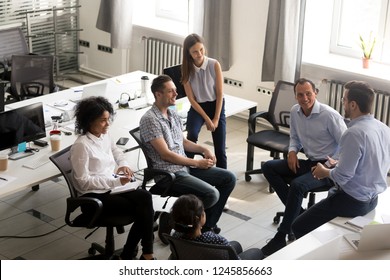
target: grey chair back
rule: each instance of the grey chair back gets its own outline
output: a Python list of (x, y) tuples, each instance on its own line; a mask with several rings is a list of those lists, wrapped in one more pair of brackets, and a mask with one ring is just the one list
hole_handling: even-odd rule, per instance
[(292, 106), (297, 103), (294, 92), (294, 83), (283, 81), (278, 81), (272, 96), (268, 111), (275, 125), (287, 128), (291, 127), (290, 126), (290, 111)]
[(182, 260), (238, 260), (239, 258), (234, 249), (230, 246), (211, 244), (197, 242), (189, 240), (177, 238), (169, 235), (168, 234), (164, 234), (165, 237), (169, 242), (170, 247), (172, 255), (171, 254), (171, 259)]
[(11, 62), (12, 55), (25, 55), (29, 54), (28, 46), (24, 35), (22, 31), (19, 27), (12, 27), (14, 28), (0, 29), (0, 62), (4, 63), (10, 66)]
[(54, 56), (50, 55), (13, 55), (12, 58), (11, 85), (11, 93), (14, 98), (18, 100), (21, 100), (46, 94), (56, 91), (56, 86), (54, 82)]
[(50, 159), (56, 166), (60, 171), (67, 183), (71, 196), (72, 197), (74, 198), (78, 196), (77, 193), (76, 189), (74, 188), (71, 176), (72, 167), (70, 159), (70, 150), (72, 146), (69, 146), (51, 156), (50, 155)]

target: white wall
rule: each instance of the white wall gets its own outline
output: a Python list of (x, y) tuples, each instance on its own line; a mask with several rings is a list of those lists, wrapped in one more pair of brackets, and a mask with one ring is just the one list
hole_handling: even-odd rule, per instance
[[(224, 89), (226, 93), (245, 98), (258, 102), (258, 109), (265, 110), (268, 108), (270, 97), (262, 95), (256, 92), (256, 86), (261, 86), (272, 89), (274, 83), (261, 83), (261, 73), (263, 49), (265, 34), (265, 29), (267, 20), (268, 0), (232, 0), (232, 34), (231, 38), (232, 42), (232, 65), (229, 71), (224, 72), (224, 76), (236, 80), (243, 81), (243, 87), (241, 88), (225, 85)], [(101, 44), (106, 46), (110, 46), (110, 34), (99, 30), (95, 27), (100, 0), (80, 0), (80, 26), (84, 31), (80, 32), (80, 39), (85, 40), (90, 42), (90, 48), (80, 47), (84, 54), (80, 56), (80, 69), (89, 72), (105, 77), (117, 75), (136, 70), (143, 70), (143, 43), (141, 39), (142, 36), (164, 36), (163, 39), (171, 40), (181, 44), (184, 39), (171, 34), (158, 32), (159, 34), (152, 30), (136, 27), (133, 28), (132, 45), (130, 51), (114, 49), (112, 54), (102, 52), (97, 50), (97, 44)]]
[(106, 46), (110, 46), (110, 34), (96, 28), (96, 22), (100, 4), (100, 0), (80, 0), (80, 28), (84, 29), (80, 33), (80, 39), (90, 42), (90, 48), (80, 47), (80, 51), (84, 53), (79, 56), (80, 69), (102, 77), (107, 77), (119, 75), (127, 72), (127, 50), (113, 49), (113, 54), (100, 51), (97, 49), (97, 45), (100, 44)]
[[(255, 87), (260, 86), (264, 88), (273, 89), (273, 82), (261, 82), (261, 73), (264, 42), (269, 0), (232, 0), (232, 34), (231, 38), (232, 54), (232, 62), (231, 69), (223, 73), (225, 77), (243, 82), (243, 88), (224, 85), (224, 91), (229, 94), (252, 100), (258, 103), (258, 110), (267, 110), (270, 97), (257, 92)], [(331, 5), (324, 0), (320, 6), (317, 0), (307, 0), (306, 19), (313, 28), (305, 30), (304, 60), (311, 56), (314, 61), (303, 63), (301, 76), (311, 79), (321, 88), (321, 82), (324, 78), (345, 81), (355, 79), (367, 80), (374, 88), (385, 90), (390, 87), (390, 79), (388, 79), (389, 70), (378, 65), (367, 71), (362, 69), (359, 61), (355, 59), (341, 63), (341, 57), (330, 57), (324, 54), (328, 50), (330, 29), (332, 14)], [(105, 77), (113, 76), (136, 70), (143, 70), (143, 62), (144, 58), (142, 36), (153, 36), (182, 44), (183, 38), (175, 35), (135, 26), (133, 30), (131, 50), (121, 50), (115, 49), (112, 54), (102, 52), (97, 50), (97, 44), (110, 46), (110, 35), (95, 28), (100, 0), (80, 0), (81, 7), (80, 12), (80, 24), (84, 31), (80, 32), (80, 38), (90, 42), (90, 48), (80, 48), (85, 53), (80, 56), (80, 69)], [(322, 89), (323, 94), (318, 95), (321, 101), (325, 100), (326, 95)], [(311, 47), (312, 51), (307, 47)]]

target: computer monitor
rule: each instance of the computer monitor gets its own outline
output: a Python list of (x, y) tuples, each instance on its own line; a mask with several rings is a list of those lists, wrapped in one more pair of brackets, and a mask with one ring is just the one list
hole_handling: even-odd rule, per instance
[(178, 99), (185, 97), (186, 95), (184, 88), (184, 87), (181, 82), (181, 64), (169, 67), (163, 69), (163, 73), (171, 77), (177, 89), (177, 94), (179, 95), (175, 98)]
[(20, 143), (33, 141), (46, 136), (43, 106), (42, 102), (33, 104), (15, 109), (6, 111), (0, 113), (0, 150), (4, 150), (10, 148), (17, 147)]

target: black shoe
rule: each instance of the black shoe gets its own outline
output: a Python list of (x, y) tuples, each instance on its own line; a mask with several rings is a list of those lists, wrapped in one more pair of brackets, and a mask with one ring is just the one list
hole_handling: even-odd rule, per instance
[(119, 256), (114, 254), (110, 259), (117, 260), (118, 260), (118, 258), (115, 257), (119, 257), (119, 259), (129, 259), (133, 259), (133, 260), (137, 258), (138, 253), (139, 249), (139, 246), (137, 245), (132, 254), (130, 255), (132, 256), (124, 255), (123, 254), (123, 250), (120, 256), (119, 254)]
[(137, 257), (139, 249), (139, 246), (137, 245), (133, 253), (132, 258), (133, 259), (135, 259)]
[[(142, 254), (139, 259), (140, 260), (146, 260)], [(151, 259), (148, 260), (157, 260), (157, 258), (155, 257), (154, 257)]]
[(217, 226), (216, 226), (212, 228), (212, 230), (215, 234), (219, 234), (221, 232), (221, 228), (220, 228)]
[(170, 214), (166, 212), (162, 212), (160, 215), (159, 220), (158, 235), (161, 241), (166, 245), (170, 244), (169, 243), (169, 242), (163, 235), (163, 233), (170, 235), (172, 228), (170, 224)]
[(115, 254), (111, 256), (110, 259), (111, 260), (122, 260), (122, 258), (118, 255)]
[(286, 246), (287, 244), (285, 239), (274, 238), (270, 240), (267, 245), (266, 245), (260, 250), (262, 251), (264, 255), (268, 256), (272, 254)]
[(221, 228), (220, 228), (217, 226), (210, 228), (212, 227), (203, 226), (201, 230), (202, 233), (210, 231), (214, 232), (215, 234), (219, 234), (221, 232)]

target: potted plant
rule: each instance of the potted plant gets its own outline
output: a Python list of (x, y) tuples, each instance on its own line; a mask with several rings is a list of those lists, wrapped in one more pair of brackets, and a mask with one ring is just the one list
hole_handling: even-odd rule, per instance
[(370, 35), (368, 40), (367, 41), (361, 36), (363, 35), (359, 35), (360, 41), (360, 46), (363, 52), (363, 68), (368, 68), (369, 66), (369, 62), (371, 59), (372, 53), (376, 43), (376, 38), (370, 31)]

